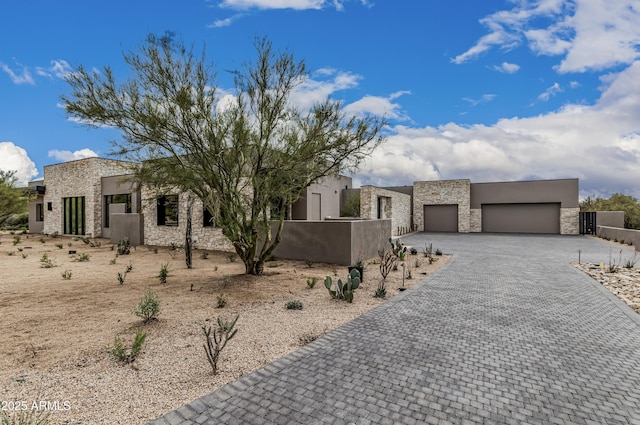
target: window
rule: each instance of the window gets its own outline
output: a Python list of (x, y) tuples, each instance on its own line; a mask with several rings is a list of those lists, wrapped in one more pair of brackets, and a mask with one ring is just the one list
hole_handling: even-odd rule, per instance
[(157, 226), (178, 226), (178, 195), (167, 195), (157, 198)]
[(67, 198), (63, 198), (63, 208), (64, 226), (63, 233), (69, 235), (85, 235), (85, 197), (69, 197)]
[(48, 202), (47, 205), (47, 209), (48, 211), (52, 211), (52, 202)]
[(213, 214), (211, 213), (207, 207), (203, 207), (203, 227), (217, 227)]
[(40, 222), (44, 221), (44, 204), (40, 203), (37, 203), (36, 206), (35, 222)]
[(110, 204), (125, 204), (125, 213), (131, 213), (131, 193), (124, 194), (106, 195), (104, 203), (105, 206), (104, 211), (104, 227), (109, 229)]

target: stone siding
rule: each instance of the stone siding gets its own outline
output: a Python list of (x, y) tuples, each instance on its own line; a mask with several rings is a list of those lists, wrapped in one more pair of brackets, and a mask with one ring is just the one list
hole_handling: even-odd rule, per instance
[(376, 187), (372, 186), (365, 186), (360, 189), (360, 217), (364, 219), (378, 219), (377, 212), (378, 198), (383, 198), (384, 210), (381, 219), (391, 219), (391, 228), (392, 236), (398, 236), (411, 230), (411, 196), (407, 194)]
[(480, 209), (471, 209), (470, 212), (470, 232), (482, 232), (482, 210)]
[(470, 180), (464, 179), (462, 180), (428, 181), (414, 182), (414, 198), (413, 203), (414, 219), (414, 223), (419, 231), (424, 231), (424, 205), (458, 205), (458, 231), (462, 233), (470, 232)]
[(579, 208), (560, 208), (560, 234), (565, 235), (579, 235)]
[[(160, 246), (184, 245), (185, 239), (188, 195), (184, 194), (179, 194), (178, 226), (166, 226), (157, 224), (157, 193), (143, 186), (141, 193), (141, 197), (143, 201), (144, 225), (144, 244)], [(194, 248), (227, 251), (235, 251), (231, 243), (222, 233), (222, 229), (217, 227), (203, 227), (203, 203), (198, 199), (194, 199), (192, 209), (192, 237)], [(172, 192), (168, 191), (166, 195), (178, 194), (177, 190)]]
[[(44, 220), (43, 233), (50, 234), (57, 232), (63, 234), (63, 198), (74, 197), (85, 197), (85, 236), (102, 237), (102, 205), (101, 178), (107, 176), (114, 176), (126, 174), (130, 171), (131, 163), (127, 162), (94, 157), (52, 165), (44, 166), (44, 179), (46, 190), (43, 200), (44, 204)], [(51, 203), (51, 211), (46, 207)]]

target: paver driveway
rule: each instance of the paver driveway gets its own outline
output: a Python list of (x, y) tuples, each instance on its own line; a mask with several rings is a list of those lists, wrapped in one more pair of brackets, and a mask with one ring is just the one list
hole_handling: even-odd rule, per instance
[(610, 243), (586, 237), (469, 234), (422, 234), (403, 238), (404, 243), (421, 248), (426, 240), (454, 256), (448, 265), (422, 283), (337, 330), (270, 365), (158, 419), (152, 424), (363, 424), (484, 423), (543, 424), (640, 423), (640, 323), (638, 315), (593, 280), (570, 265), (581, 248), (583, 261), (608, 263)]

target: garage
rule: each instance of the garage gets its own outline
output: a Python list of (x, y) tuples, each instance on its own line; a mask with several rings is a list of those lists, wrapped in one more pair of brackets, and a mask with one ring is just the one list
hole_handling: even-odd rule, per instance
[(424, 205), (424, 230), (428, 232), (458, 232), (458, 204), (453, 205)]
[(560, 234), (560, 203), (519, 203), (517, 204), (484, 204), (481, 206), (482, 214), (482, 232), (509, 233), (526, 233), (549, 234)]

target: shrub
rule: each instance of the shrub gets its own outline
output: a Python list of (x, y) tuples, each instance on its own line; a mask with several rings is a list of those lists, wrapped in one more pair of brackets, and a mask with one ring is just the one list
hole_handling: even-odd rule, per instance
[(62, 249), (63, 248), (63, 244), (59, 243), (55, 244), (55, 245), (58, 249)]
[(49, 418), (50, 412), (45, 410), (31, 409), (33, 410), (14, 410), (11, 416), (7, 411), (1, 410), (0, 413), (0, 425), (45, 425), (49, 424)]
[(65, 280), (70, 280), (72, 276), (72, 272), (69, 270), (64, 270), (66, 271), (62, 272), (62, 278)]
[(625, 259), (624, 268), (630, 269), (635, 267), (635, 266), (638, 261), (638, 259), (636, 254), (635, 251), (633, 257)]
[(128, 238), (123, 238), (125, 239), (120, 240), (117, 245), (117, 251), (118, 255), (129, 255), (130, 253), (130, 243)]
[(118, 281), (120, 285), (123, 285), (125, 283), (126, 277), (127, 272), (126, 271), (123, 273), (118, 272)]
[(227, 300), (222, 293), (217, 296), (217, 300), (216, 307), (219, 308), (224, 308), (227, 304)]
[(81, 262), (88, 262), (90, 259), (90, 255), (86, 253), (80, 253), (78, 254), (77, 254), (72, 257), (72, 261)]
[(208, 252), (204, 251), (206, 252), (201, 253), (200, 256), (201, 259), (208, 259), (208, 254), (209, 256)]
[(160, 283), (164, 284), (167, 282), (167, 278), (169, 274), (169, 263), (162, 263), (160, 271), (158, 277), (160, 281)]
[(19, 242), (20, 244), (21, 238), (20, 236), (14, 236), (13, 240), (13, 244), (14, 246), (18, 244)]
[(50, 268), (54, 267), (54, 265), (53, 261), (49, 258), (47, 253), (44, 253), (41, 258), (40, 260), (41, 266), (39, 267), (44, 268)]
[(314, 264), (314, 260), (310, 257), (307, 257), (305, 260), (305, 264), (310, 268), (312, 268)]
[(132, 313), (138, 317), (142, 318), (143, 323), (147, 323), (151, 320), (156, 319), (158, 314), (160, 314), (160, 304), (159, 299), (155, 292), (148, 288), (147, 288), (142, 296), (140, 301), (137, 306), (133, 309)]
[(290, 300), (292, 301), (288, 301), (285, 305), (286, 309), (291, 310), (302, 310), (303, 308), (302, 302), (298, 300)]
[(132, 363), (140, 353), (146, 338), (146, 334), (139, 329), (137, 332), (129, 350), (125, 349), (125, 343), (120, 337), (116, 336), (114, 342), (114, 347), (110, 351), (111, 354), (119, 360), (126, 363)]
[(217, 317), (217, 326), (213, 330), (213, 336), (212, 334), (212, 326), (203, 326), (202, 329), (206, 339), (204, 346), (208, 361), (212, 368), (214, 376), (217, 372), (217, 365), (220, 353), (225, 347), (228, 342), (234, 337), (237, 332), (234, 328), (240, 315), (236, 315), (235, 319), (227, 321)]
[(384, 298), (386, 297), (386, 293), (385, 280), (383, 279), (381, 279), (378, 284), (378, 286), (375, 292), (375, 295), (373, 295), (377, 298)]

